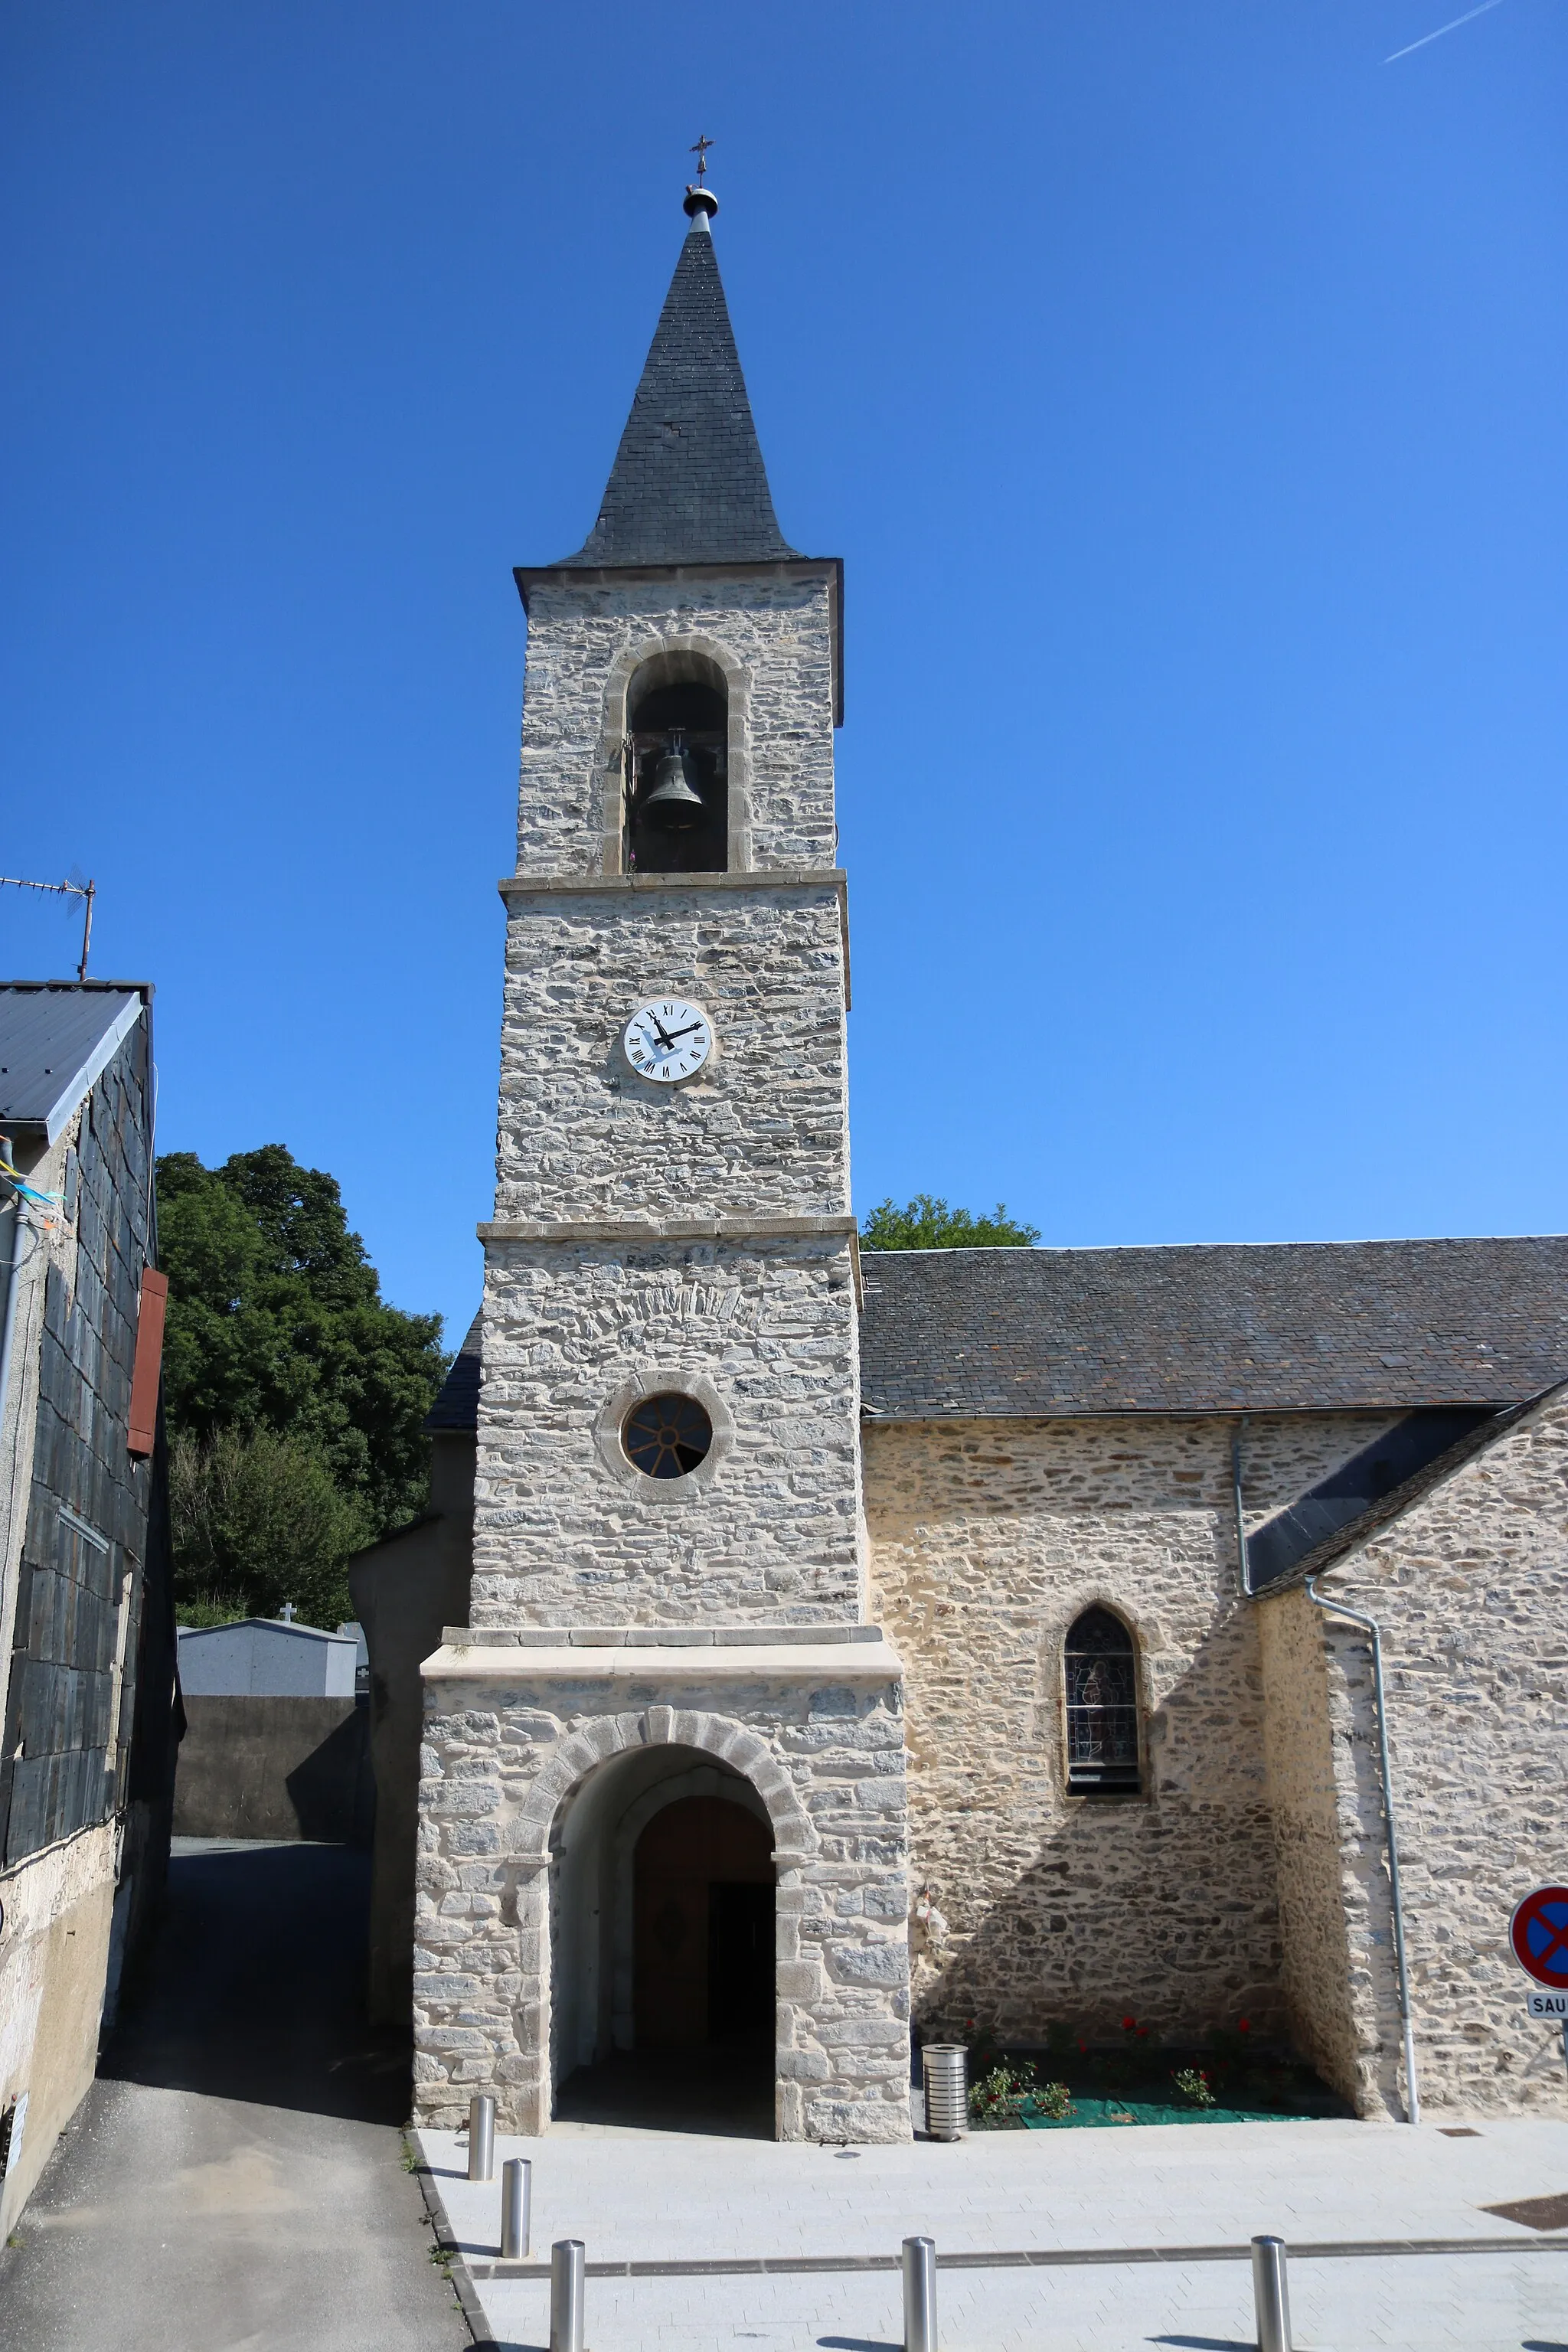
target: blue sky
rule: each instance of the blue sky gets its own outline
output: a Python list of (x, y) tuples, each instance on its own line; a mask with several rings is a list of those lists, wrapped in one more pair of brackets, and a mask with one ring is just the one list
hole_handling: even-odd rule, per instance
[[(1568, 344), (1563, 309), (1568, 14), (1551, 0), (1510, 0), (1389, 65), (1459, 8), (1447, 0), (1099, 0), (678, 8), (395, 0), (10, 0), (0, 13), (0, 706), (5, 872), (97, 878), (96, 971), (156, 982), (162, 1144), (214, 1158), (270, 1139), (335, 1172), (395, 1303), (468, 1318), (491, 1184), (502, 917), (493, 884), (510, 863), (524, 628), (509, 567), (568, 552), (589, 528), (679, 244), (689, 142), (710, 133), (719, 250), (783, 526), (795, 544), (847, 562), (847, 712), (838, 773), (854, 938), (853, 1101), (857, 1205), (923, 1189), (1027, 1215), (1048, 1242), (1076, 1244), (1561, 1230), (1568, 1153), (1563, 1063)], [(75, 926), (54, 907), (1, 892), (0, 963), (10, 975), (69, 972)]]

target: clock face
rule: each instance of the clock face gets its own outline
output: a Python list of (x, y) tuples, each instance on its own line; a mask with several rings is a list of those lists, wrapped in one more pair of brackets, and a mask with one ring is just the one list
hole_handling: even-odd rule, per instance
[(640, 1076), (655, 1082), (670, 1084), (691, 1077), (703, 1066), (712, 1050), (713, 1037), (711, 1023), (700, 1007), (680, 999), (661, 999), (643, 1004), (633, 1015), (624, 1034), (624, 1049), (630, 1066)]

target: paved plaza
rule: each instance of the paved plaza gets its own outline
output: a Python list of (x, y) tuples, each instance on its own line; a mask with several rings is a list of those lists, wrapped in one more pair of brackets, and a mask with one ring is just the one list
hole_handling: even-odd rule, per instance
[[(462, 2254), (471, 2307), (501, 2352), (548, 2345), (548, 2248), (562, 2236), (584, 2239), (589, 2268), (586, 2337), (593, 2352), (699, 2352), (740, 2346), (877, 2352), (901, 2343), (897, 2252), (905, 2234), (931, 2234), (944, 2258), (1034, 2255), (1034, 2261), (958, 2263), (938, 2276), (942, 2352), (1125, 2352), (1149, 2345), (1236, 2352), (1254, 2344), (1247, 2242), (1269, 2230), (1293, 2245), (1290, 2288), (1297, 2352), (1568, 2351), (1568, 2230), (1542, 2232), (1489, 2213), (1486, 2207), (1568, 2193), (1568, 2121), (1510, 2119), (1477, 2124), (1474, 2137), (1345, 2121), (977, 2135), (958, 2143), (854, 2150), (567, 2124), (533, 2141), (497, 2137), (497, 2183), (469, 2186), (464, 2144), (445, 2133), (420, 2136), (447, 2231)], [(499, 2168), (512, 2154), (533, 2160), (531, 2263), (499, 2266)], [(618, 2276), (595, 2275), (599, 2265), (631, 2265)]]

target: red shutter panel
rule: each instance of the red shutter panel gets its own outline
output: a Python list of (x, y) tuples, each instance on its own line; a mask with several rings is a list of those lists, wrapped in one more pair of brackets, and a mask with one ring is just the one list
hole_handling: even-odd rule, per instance
[(168, 1282), (166, 1276), (148, 1266), (142, 1274), (129, 1420), (128, 1450), (134, 1456), (149, 1456), (153, 1450)]

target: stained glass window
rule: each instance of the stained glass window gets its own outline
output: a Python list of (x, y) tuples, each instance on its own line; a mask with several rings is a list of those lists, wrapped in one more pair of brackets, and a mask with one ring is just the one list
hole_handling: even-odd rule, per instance
[(1095, 1606), (1084, 1612), (1069, 1629), (1065, 1648), (1068, 1793), (1083, 1795), (1128, 1795), (1141, 1792), (1135, 1652), (1128, 1629), (1108, 1610)]

